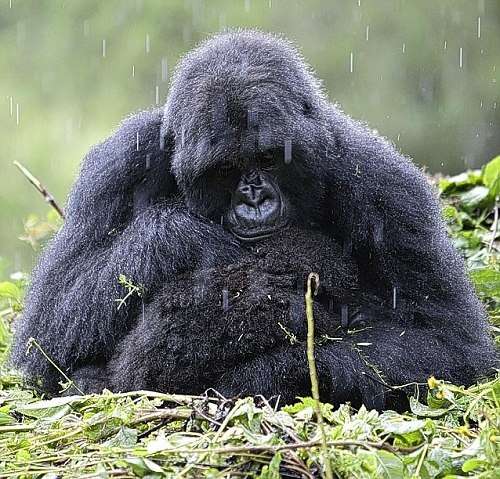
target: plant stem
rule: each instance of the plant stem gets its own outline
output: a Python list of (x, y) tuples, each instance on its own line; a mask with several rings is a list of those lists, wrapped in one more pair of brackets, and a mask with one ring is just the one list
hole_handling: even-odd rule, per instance
[(44, 198), (47, 203), (55, 210), (62, 219), (64, 219), (64, 214), (62, 209), (60, 208), (55, 199), (39, 180), (25, 167), (15, 160), (13, 163), (21, 172), (27, 179), (40, 193)]
[(319, 385), (316, 364), (314, 354), (314, 327), (313, 304), (313, 296), (316, 295), (319, 285), (319, 275), (316, 273), (310, 273), (308, 277), (305, 298), (307, 325), (307, 357), (311, 382), (311, 390), (314, 403), (318, 426), (321, 437), (321, 442), (323, 454), (325, 471), (325, 475), (327, 479), (333, 479), (333, 475), (329, 458), (328, 447), (328, 443), (324, 427), (324, 423), (321, 409), (319, 393)]

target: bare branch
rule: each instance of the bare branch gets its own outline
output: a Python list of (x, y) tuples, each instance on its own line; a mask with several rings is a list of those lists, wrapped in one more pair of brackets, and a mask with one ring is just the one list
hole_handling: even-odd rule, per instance
[(47, 203), (57, 212), (62, 219), (64, 219), (64, 215), (63, 211), (59, 206), (53, 196), (47, 190), (39, 180), (26, 168), (18, 162), (14, 161), (13, 163), (21, 172), (26, 178), (41, 194), (44, 198)]

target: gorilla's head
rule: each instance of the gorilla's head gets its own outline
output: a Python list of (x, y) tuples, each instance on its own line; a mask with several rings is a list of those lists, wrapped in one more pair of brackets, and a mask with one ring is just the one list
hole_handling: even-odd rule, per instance
[[(288, 42), (271, 35), (253, 31), (234, 31), (213, 37), (185, 57), (180, 63), (174, 76), (166, 108), (162, 133), (172, 151), (172, 171), (188, 206), (193, 211), (216, 222), (220, 222), (238, 238), (251, 241), (265, 237), (297, 218), (304, 206), (316, 203), (316, 207), (307, 207), (307, 212), (324, 211), (320, 205), (324, 191), (322, 173), (315, 160), (319, 145), (326, 150), (330, 147), (323, 132), (326, 100), (318, 82), (293, 46)], [(314, 223), (320, 220), (313, 214), (307, 221)]]

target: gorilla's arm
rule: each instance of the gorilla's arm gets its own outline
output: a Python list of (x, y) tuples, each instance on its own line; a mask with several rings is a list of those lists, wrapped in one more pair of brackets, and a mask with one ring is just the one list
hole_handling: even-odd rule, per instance
[(461, 303), (463, 317), (469, 309), (471, 318), (484, 317), (467, 282), (463, 261), (453, 247), (447, 235), (438, 200), (423, 173), (414, 166), (409, 159), (398, 153), (392, 144), (332, 107), (329, 119), (331, 133), (327, 159), (325, 163), (328, 189), (329, 206), (333, 216), (332, 233), (349, 248), (366, 276), (367, 284), (384, 284), (384, 294), (390, 302), (393, 295), (415, 304), (428, 303), (427, 317), (432, 317), (436, 302), (443, 304)]
[(55, 393), (60, 376), (35, 348), (25, 355), (28, 338), (33, 337), (58, 366), (69, 373), (80, 364), (105, 361), (111, 356), (117, 340), (128, 331), (141, 300), (134, 294), (120, 310), (116, 300), (125, 296), (127, 292), (117, 281), (121, 273), (135, 284), (144, 287), (146, 298), (158, 287), (180, 269), (189, 268), (199, 260), (202, 248), (209, 244), (215, 255), (230, 256), (235, 246), (221, 228), (197, 219), (176, 202), (174, 184), (169, 185), (169, 166), (166, 152), (161, 150), (159, 136), (159, 114), (149, 112), (140, 114), (127, 120), (114, 135), (89, 153), (69, 200), (66, 221), (45, 252), (34, 274), (23, 319), (17, 331), (12, 359), (31, 379), (42, 378), (44, 389)]
[[(456, 333), (450, 340), (451, 332), (437, 329), (389, 324), (379, 324), (375, 327), (358, 332), (340, 342), (334, 342), (318, 345), (315, 352), (322, 400), (338, 404), (349, 400), (358, 407), (363, 402), (367, 407), (404, 409), (406, 401), (403, 391), (392, 387), (418, 383), (426, 384), (428, 377), (445, 378), (458, 384), (469, 384), (476, 380), (489, 367), (494, 367), (491, 343), (472, 332), (466, 338)], [(285, 402), (293, 402), (295, 396), (310, 395), (310, 385), (305, 346), (301, 345), (286, 348), (234, 368), (223, 375), (219, 383), (214, 387), (224, 393), (261, 394), (268, 397), (281, 395)]]

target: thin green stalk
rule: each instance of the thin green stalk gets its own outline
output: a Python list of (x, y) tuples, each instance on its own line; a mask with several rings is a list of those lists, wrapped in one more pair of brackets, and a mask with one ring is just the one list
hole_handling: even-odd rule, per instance
[(323, 418), (321, 410), (319, 392), (319, 385), (316, 364), (314, 354), (314, 327), (313, 304), (313, 296), (316, 295), (319, 285), (319, 275), (316, 273), (310, 273), (308, 277), (305, 298), (307, 325), (307, 357), (311, 382), (311, 391), (314, 402), (318, 425), (321, 437), (321, 441), (325, 467), (325, 475), (327, 479), (333, 479), (333, 475), (329, 458), (328, 449), (328, 443), (325, 431)]

